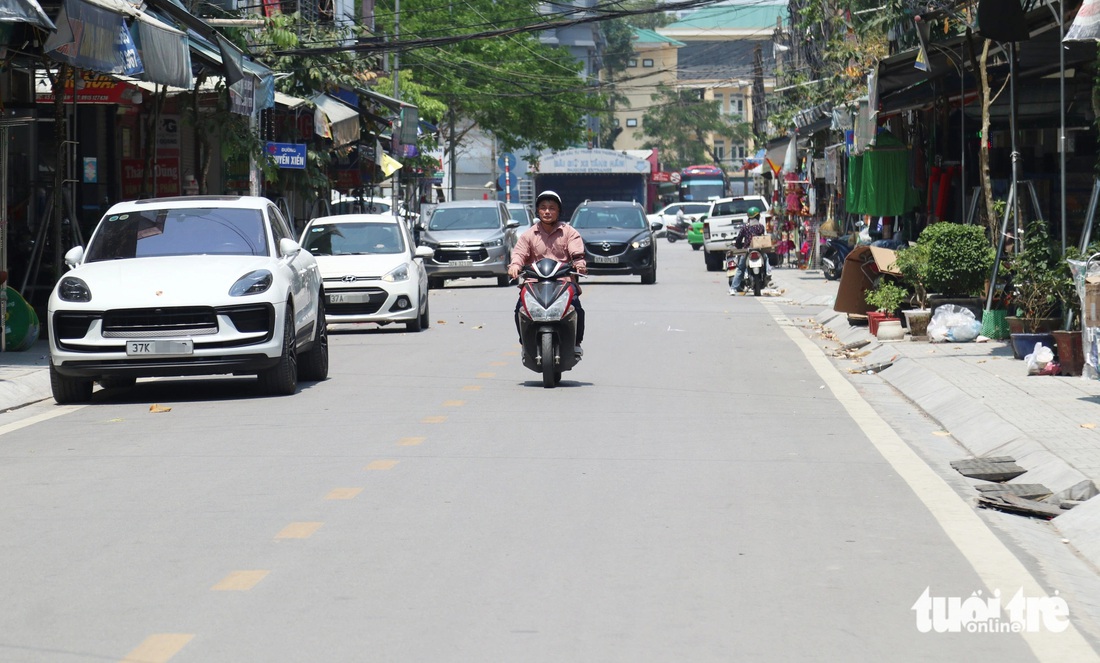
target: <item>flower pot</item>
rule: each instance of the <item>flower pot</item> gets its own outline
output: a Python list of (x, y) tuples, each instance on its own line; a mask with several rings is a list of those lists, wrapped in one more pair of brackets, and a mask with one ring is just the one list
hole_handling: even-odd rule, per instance
[(1027, 333), (1050, 333), (1051, 331), (1059, 329), (1062, 325), (1062, 319), (1059, 317), (1050, 317), (1034, 319), (1028, 319), (1015, 316), (1007, 316), (1006, 320), (1010, 334)]
[(1057, 330), (1052, 333), (1055, 339), (1056, 346), (1055, 350), (1060, 366), (1060, 375), (1073, 376), (1078, 376), (1082, 375), (1084, 363), (1084, 349), (1081, 331), (1073, 331)]
[(910, 334), (914, 339), (927, 336), (927, 329), (932, 314), (931, 309), (913, 309), (903, 311), (908, 329)]
[(1011, 344), (1013, 351), (1014, 358), (1020, 360), (1024, 359), (1026, 355), (1031, 354), (1034, 350), (1035, 344), (1040, 343), (1049, 348), (1054, 348), (1054, 336), (1050, 333), (1016, 333), (1010, 335)]
[(868, 322), (868, 330), (871, 335), (877, 336), (878, 324), (883, 320), (889, 317), (888, 313), (881, 311), (868, 311), (866, 314)]
[(876, 338), (881, 342), (899, 341), (905, 338), (905, 330), (902, 328), (900, 319), (896, 318), (887, 318), (879, 321), (876, 334)]

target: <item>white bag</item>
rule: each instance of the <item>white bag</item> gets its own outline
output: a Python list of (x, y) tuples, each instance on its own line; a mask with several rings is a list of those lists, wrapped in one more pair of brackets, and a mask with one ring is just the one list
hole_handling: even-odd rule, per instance
[(981, 333), (981, 324), (976, 318), (973, 312), (966, 308), (955, 304), (945, 304), (936, 308), (927, 329), (930, 342), (966, 342), (973, 341)]
[(1028, 375), (1035, 375), (1040, 373), (1053, 359), (1053, 353), (1052, 349), (1045, 346), (1040, 342), (1037, 342), (1032, 353), (1025, 356), (1025, 361), (1027, 368)]

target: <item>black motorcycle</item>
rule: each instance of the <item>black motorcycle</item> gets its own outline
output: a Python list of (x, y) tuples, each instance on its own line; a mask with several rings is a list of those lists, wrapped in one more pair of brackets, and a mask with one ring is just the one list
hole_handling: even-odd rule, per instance
[(545, 258), (532, 265), (524, 266), (520, 278), (525, 280), (521, 290), (521, 303), (519, 311), (519, 325), (522, 344), (522, 361), (524, 366), (542, 375), (544, 388), (552, 388), (559, 383), (563, 372), (572, 369), (582, 357), (575, 352), (577, 325), (577, 313), (572, 303), (579, 294), (576, 285), (570, 277), (574, 273), (571, 265)]

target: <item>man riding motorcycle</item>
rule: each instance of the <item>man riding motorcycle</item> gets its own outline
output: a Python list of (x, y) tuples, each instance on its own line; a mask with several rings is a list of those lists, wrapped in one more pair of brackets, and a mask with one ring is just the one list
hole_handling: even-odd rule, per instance
[[(762, 236), (765, 230), (761, 217), (761, 210), (756, 207), (750, 207), (747, 211), (747, 220), (734, 241), (734, 246), (739, 249), (750, 248), (753, 237)], [(747, 265), (747, 253), (739, 256), (737, 269), (730, 283), (729, 295), (733, 295), (740, 291), (745, 277)], [(769, 260), (765, 260), (767, 280), (770, 285), (771, 279), (771, 264)]]
[[(509, 277), (517, 280), (522, 268), (544, 258), (548, 258), (572, 265), (577, 274), (586, 274), (587, 270), (583, 240), (577, 230), (560, 220), (562, 201), (557, 193), (548, 190), (540, 193), (536, 199), (536, 212), (538, 222), (523, 233), (517, 240), (508, 269)], [(583, 339), (585, 315), (579, 299), (580, 292), (579, 287), (572, 303), (577, 312), (577, 329), (574, 353), (582, 355), (581, 344)], [(517, 331), (519, 331), (519, 313), (522, 300), (516, 304), (515, 316)]]

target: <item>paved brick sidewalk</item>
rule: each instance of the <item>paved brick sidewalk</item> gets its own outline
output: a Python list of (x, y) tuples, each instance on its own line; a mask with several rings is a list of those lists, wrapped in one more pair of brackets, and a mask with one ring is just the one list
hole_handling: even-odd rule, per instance
[(868, 356), (854, 362), (856, 366), (887, 365), (877, 374), (928, 414), (975, 456), (1012, 455), (1028, 472), (1014, 481), (1045, 484), (1061, 499), (1086, 499), (1086, 503), (1064, 513), (1053, 521), (1085, 557), (1100, 567), (1100, 499), (1090, 499), (1100, 485), (1100, 381), (1080, 377), (1028, 376), (1025, 362), (1015, 359), (1007, 342), (935, 343), (907, 340), (880, 344), (862, 327), (851, 326), (846, 315), (831, 311), (838, 284), (824, 279), (820, 271), (777, 270), (774, 275), (777, 285), (785, 291), (782, 296), (816, 313), (816, 321), (838, 336), (837, 346), (866, 340)]

